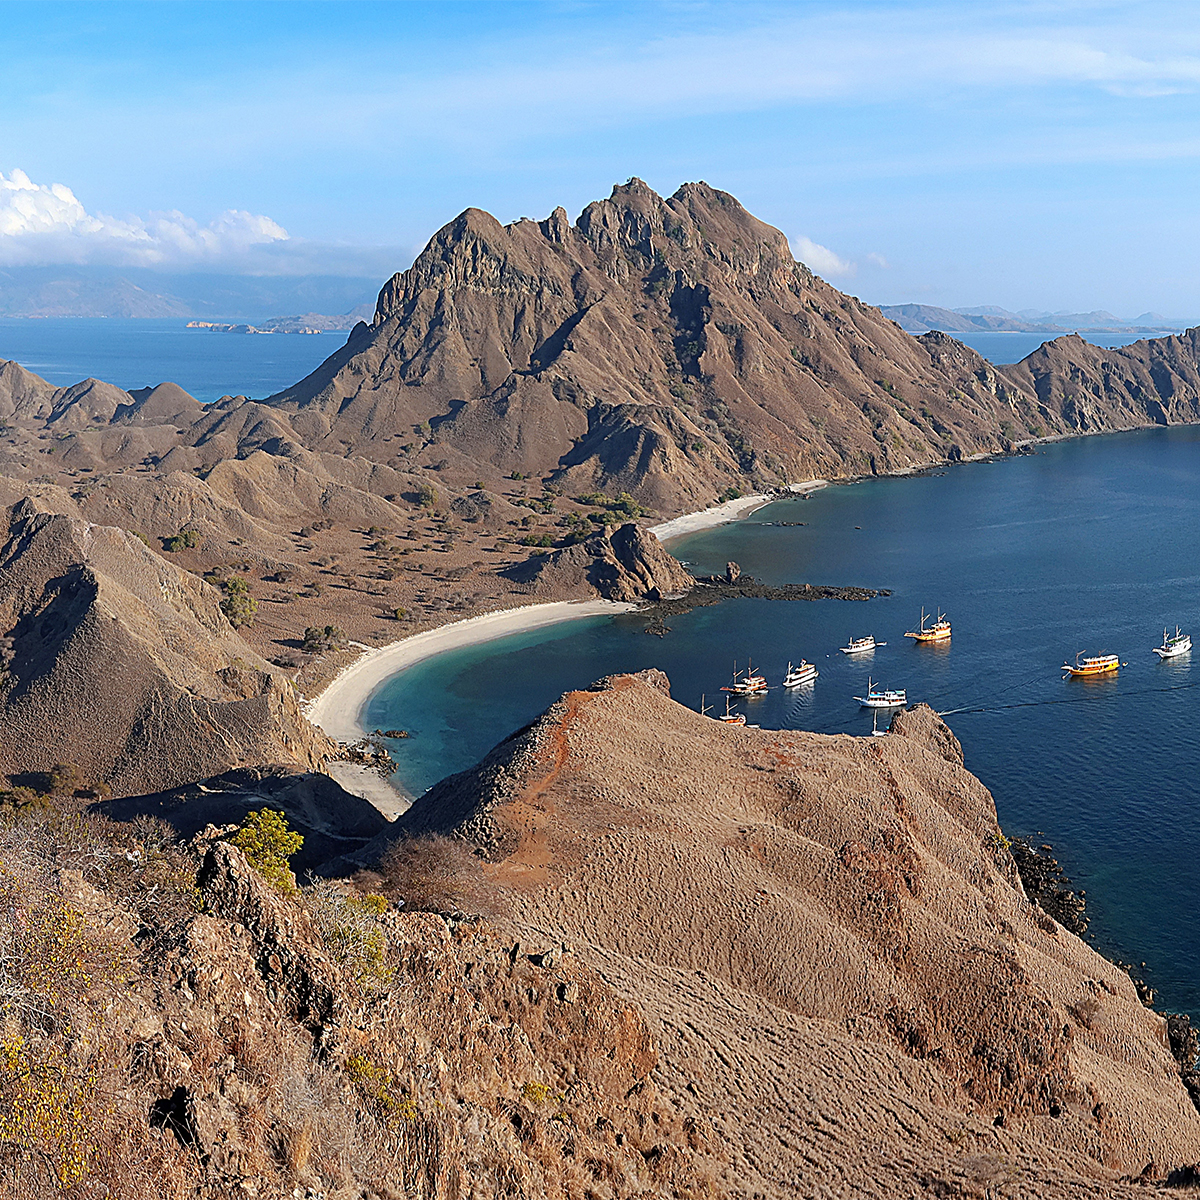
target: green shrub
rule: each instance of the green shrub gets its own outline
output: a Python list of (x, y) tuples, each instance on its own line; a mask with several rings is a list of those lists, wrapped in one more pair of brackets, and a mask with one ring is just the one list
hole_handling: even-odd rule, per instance
[(234, 576), (224, 581), (223, 586), (227, 596), (220, 603), (221, 609), (234, 628), (252, 625), (257, 611), (257, 602), (250, 593), (248, 585), (244, 579)]
[(198, 531), (192, 530), (184, 530), (163, 540), (163, 546), (166, 551), (174, 553), (181, 550), (198, 548), (201, 544), (202, 538)]
[(289, 894), (297, 890), (295, 877), (288, 865), (289, 858), (300, 850), (304, 838), (290, 829), (283, 813), (268, 809), (261, 809), (248, 814), (229, 842), (244, 853), (249, 863), (280, 891)]
[(338, 649), (344, 644), (346, 635), (341, 628), (333, 625), (327, 625), (323, 627), (307, 627), (304, 632), (302, 648), (305, 652), (312, 653)]

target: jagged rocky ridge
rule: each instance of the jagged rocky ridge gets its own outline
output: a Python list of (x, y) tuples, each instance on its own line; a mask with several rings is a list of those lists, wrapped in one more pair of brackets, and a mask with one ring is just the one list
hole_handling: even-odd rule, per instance
[[(1029, 438), (1200, 420), (1196, 331), (1104, 351), (1073, 335), (1057, 338), (1014, 367), (997, 368), (943, 332), (912, 338), (877, 310), (831, 287), (793, 259), (783, 234), (749, 215), (734, 198), (703, 183), (686, 184), (665, 200), (636, 178), (586, 208), (573, 225), (561, 208), (545, 220), (501, 225), (486, 213), (470, 208), (437, 233), (411, 267), (382, 288), (372, 323), (355, 326), (345, 346), (306, 379), (263, 402), (235, 396), (203, 409), (171, 384), (131, 394), (93, 380), (58, 390), (13, 364), (0, 365), (0, 418), (62, 438), (61, 462), (101, 470), (149, 464), (156, 475), (218, 471), (217, 486), (244, 490), (268, 511), (265, 474), (282, 503), (311, 496), (315, 482), (331, 478), (382, 503), (414, 488), (414, 472), (435, 468), (439, 486), (458, 491), (477, 478), (535, 475), (571, 489), (627, 490), (663, 516), (701, 507), (729, 488), (763, 488), (801, 479), (889, 472), (1006, 449)], [(232, 468), (260, 453), (275, 465)]]

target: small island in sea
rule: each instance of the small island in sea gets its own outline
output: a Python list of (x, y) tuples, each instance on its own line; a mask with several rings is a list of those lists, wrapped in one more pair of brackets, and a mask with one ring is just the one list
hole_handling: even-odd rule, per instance
[[(387, 747), (356, 726), (364, 699), (390, 673), (451, 647), (573, 616), (698, 603), (703, 589), (652, 531), (692, 513), (694, 529), (819, 482), (879, 477), (1013, 453), (1043, 439), (1200, 421), (1197, 330), (1106, 350), (1064, 335), (1011, 367), (996, 367), (944, 332), (914, 336), (796, 262), (784, 237), (715, 187), (691, 182), (666, 199), (635, 178), (580, 213), (504, 225), (474, 208), (442, 227), (325, 364), (275, 396), (202, 404), (170, 381), (130, 392), (94, 379), (56, 388), (15, 362), (0, 364), (0, 669), (3, 1060), (0, 1171), (13, 1194), (371, 1195), (687, 1196), (924, 1195), (1143, 1196), (1193, 1179), (1200, 1152), (1195, 1033), (1144, 1004), (1130, 975), (1073, 933), (1033, 852), (1016, 855), (954, 732), (925, 704), (900, 711), (883, 739), (730, 725), (691, 710), (656, 669), (582, 680), (470, 767), (439, 782), (410, 806), (389, 789)], [(814, 603), (870, 612), (877, 589), (845, 577)]]

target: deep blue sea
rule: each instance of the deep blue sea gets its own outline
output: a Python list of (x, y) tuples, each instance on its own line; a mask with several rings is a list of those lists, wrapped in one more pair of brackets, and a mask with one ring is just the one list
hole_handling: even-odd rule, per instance
[(241, 335), (186, 328), (185, 320), (143, 320), (67, 318), (43, 319), (0, 318), (0, 361), (13, 360), (56, 386), (66, 386), (92, 376), (129, 390), (171, 381), (205, 404), (226, 395), (246, 395), (260, 400), (298, 381), (346, 342), (346, 333), (303, 335)]
[[(1200, 637), (1200, 426), (1070, 440), (1042, 447), (1033, 455), (950, 468), (918, 477), (861, 482), (770, 505), (743, 521), (677, 541), (673, 550), (701, 574), (721, 570), (729, 558), (763, 581), (862, 585), (892, 589), (892, 597), (868, 602), (735, 600), (670, 618), (667, 637), (648, 636), (639, 617), (588, 619), (439, 656), (387, 682), (371, 699), (364, 714), (369, 727), (410, 729), (414, 737), (392, 743), (401, 782), (415, 793), (472, 762), (566, 691), (610, 673), (656, 666), (668, 672), (675, 698), (690, 706), (719, 701), (733, 665), (751, 657), (771, 682), (779, 682), (788, 661), (805, 657), (819, 666), (821, 677), (808, 689), (742, 702), (751, 720), (764, 726), (867, 734), (872, 720), (854, 701), (869, 677), (943, 710), (983, 708), (945, 718), (963, 743), (967, 764), (993, 791), (1004, 830), (1051, 843), (1071, 878), (1087, 891), (1093, 934), (1105, 952), (1141, 964), (1162, 1005), (1200, 1014), (1200, 929), (1191, 918), (1200, 906), (1200, 659), (1160, 663), (1150, 650), (1177, 623)], [(1078, 651), (1118, 653), (1127, 665), (1116, 678), (1062, 681), (1060, 665)], [(955, 630), (949, 647), (919, 647), (901, 636), (919, 620), (921, 608), (946, 610)], [(836, 647), (866, 632), (888, 643), (867, 660), (849, 660)]]

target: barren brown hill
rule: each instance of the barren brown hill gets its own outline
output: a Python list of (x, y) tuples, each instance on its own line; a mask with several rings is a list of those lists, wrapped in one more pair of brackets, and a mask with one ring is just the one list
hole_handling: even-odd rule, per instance
[[(268, 402), (291, 412), (298, 436), (310, 446), (398, 463), (413, 452), (414, 431), (435, 442), (443, 456), (459, 454), (497, 468), (548, 475), (570, 487), (627, 490), (665, 514), (697, 508), (730, 486), (758, 489), (800, 479), (884, 472), (1002, 449), (1037, 436), (1148, 424), (1160, 419), (1154, 383), (1129, 397), (1100, 391), (1084, 412), (1062, 388), (1036, 388), (1026, 371), (1000, 373), (973, 351), (940, 332), (913, 339), (873, 308), (837, 291), (793, 259), (783, 234), (749, 215), (734, 198), (703, 183), (686, 184), (665, 201), (636, 178), (585, 209), (573, 226), (560, 207), (547, 220), (502, 226), (485, 212), (470, 208), (438, 233), (409, 270), (395, 276), (381, 291), (375, 318), (312, 375)], [(1171, 420), (1197, 419), (1194, 344), (1164, 338), (1163, 359), (1181, 358), (1180, 379), (1192, 378), (1169, 411)], [(1079, 357), (1078, 372), (1102, 380), (1107, 353), (1060, 339), (1059, 359)]]
[(649, 1013), (662, 1051), (657, 1081), (684, 1112), (709, 1113), (733, 1156), (722, 1186), (744, 1196), (1103, 1196), (1144, 1194), (1141, 1184), (1200, 1158), (1200, 1121), (1168, 1050), (1164, 1019), (1141, 1006), (1130, 979), (1026, 899), (986, 789), (964, 767), (956, 738), (926, 707), (900, 714), (886, 739), (730, 728), (671, 702), (662, 673), (652, 671), (567, 695), (531, 728), (500, 745), (481, 766), (436, 786), (400, 820), (410, 833), (450, 832), (486, 850), (496, 881), (511, 888), (523, 939), (568, 941)]
[(0, 772), (19, 777), (69, 763), (80, 769), (79, 784), (105, 782), (118, 794), (159, 790), (246, 765), (278, 762), (311, 767), (330, 749), (327, 740), (301, 717), (297, 698), (288, 680), (256, 656), (235, 632), (219, 606), (220, 592), (194, 575), (167, 562), (123, 529), (89, 524), (66, 515), (44, 512), (26, 498), (4, 511), (0, 542), (0, 629), (3, 633), (0, 691)]

